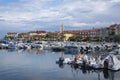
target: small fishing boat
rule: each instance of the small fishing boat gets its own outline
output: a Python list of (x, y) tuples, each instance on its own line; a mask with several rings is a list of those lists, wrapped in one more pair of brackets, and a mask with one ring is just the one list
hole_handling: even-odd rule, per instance
[(13, 43), (9, 43), (8, 48), (9, 49), (16, 49), (16, 45)]
[(74, 61), (74, 57), (66, 58), (64, 58), (60, 57), (59, 60), (56, 61), (56, 63), (69, 64), (70, 64)]
[(3, 40), (0, 44), (0, 48), (3, 49), (8, 49), (9, 41), (5, 40)]
[(58, 46), (57, 47), (55, 46), (50, 48), (53, 50), (51, 51), (59, 52), (60, 51), (64, 51), (64, 47)]

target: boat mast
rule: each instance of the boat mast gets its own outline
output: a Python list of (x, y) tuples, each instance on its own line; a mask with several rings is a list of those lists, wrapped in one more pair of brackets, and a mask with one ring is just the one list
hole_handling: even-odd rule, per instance
[(120, 45), (118, 45), (119, 51), (119, 55), (120, 53)]

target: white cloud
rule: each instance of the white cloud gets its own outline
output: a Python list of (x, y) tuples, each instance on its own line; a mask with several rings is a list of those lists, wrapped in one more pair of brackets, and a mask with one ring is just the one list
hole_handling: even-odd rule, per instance
[(111, 2), (118, 2), (116, 3), (120, 2), (120, 0), (111, 0)]
[[(30, 0), (19, 0), (19, 2), (6, 3), (8, 4), (6, 5), (0, 5), (0, 24), (5, 26), (8, 28), (13, 28), (12, 26), (14, 26), (14, 30), (15, 29), (19, 28), (19, 30), (28, 29), (28, 30), (33, 29), (34, 29), (33, 27), (29, 28), (30, 26), (34, 26), (34, 25), (39, 28), (46, 29), (48, 28), (48, 30), (52, 27), (54, 26), (56, 29), (56, 26), (60, 27), (60, 24), (64, 23), (66, 27), (67, 26), (74, 27), (79, 27), (83, 28), (83, 26), (87, 28), (89, 26), (93, 26), (97, 27), (102, 26), (102, 27), (107, 26), (114, 22), (115, 23), (116, 23), (120, 22), (120, 14), (119, 16), (120, 10), (119, 11), (120, 5), (120, 0)], [(0, 27), (1, 29), (3, 28), (1, 27)]]

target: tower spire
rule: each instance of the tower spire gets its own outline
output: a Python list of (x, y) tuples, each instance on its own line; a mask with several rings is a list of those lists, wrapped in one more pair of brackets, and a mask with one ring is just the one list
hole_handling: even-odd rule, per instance
[(63, 33), (64, 29), (64, 24), (62, 24), (61, 27), (61, 33)]

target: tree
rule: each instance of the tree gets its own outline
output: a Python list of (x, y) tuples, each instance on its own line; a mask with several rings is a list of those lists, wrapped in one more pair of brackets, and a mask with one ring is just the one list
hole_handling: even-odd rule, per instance
[(60, 38), (61, 40), (65, 40), (66, 36), (62, 35)]
[(76, 41), (81, 41), (82, 37), (80, 35), (76, 35), (75, 37)]
[(104, 39), (105, 41), (109, 41), (110, 39), (109, 35), (108, 37), (107, 35)]
[(89, 37), (84, 38), (84, 41), (90, 41), (91, 39), (91, 37), (87, 36)]
[(47, 34), (46, 37), (45, 35), (46, 40), (52, 40), (53, 37), (52, 36)]
[(74, 36), (71, 36), (71, 38), (70, 36), (68, 40), (71, 41), (75, 41), (75, 40)]
[(116, 42), (120, 42), (120, 34), (116, 35), (115, 34), (114, 38)]
[(100, 41), (100, 37), (99, 36), (95, 36), (94, 39), (96, 41)]
[(12, 40), (16, 37), (11, 36), (6, 36), (3, 38)]
[(69, 39), (67, 40), (72, 41), (81, 41), (82, 37), (79, 35), (74, 35), (76, 36), (69, 37)]

